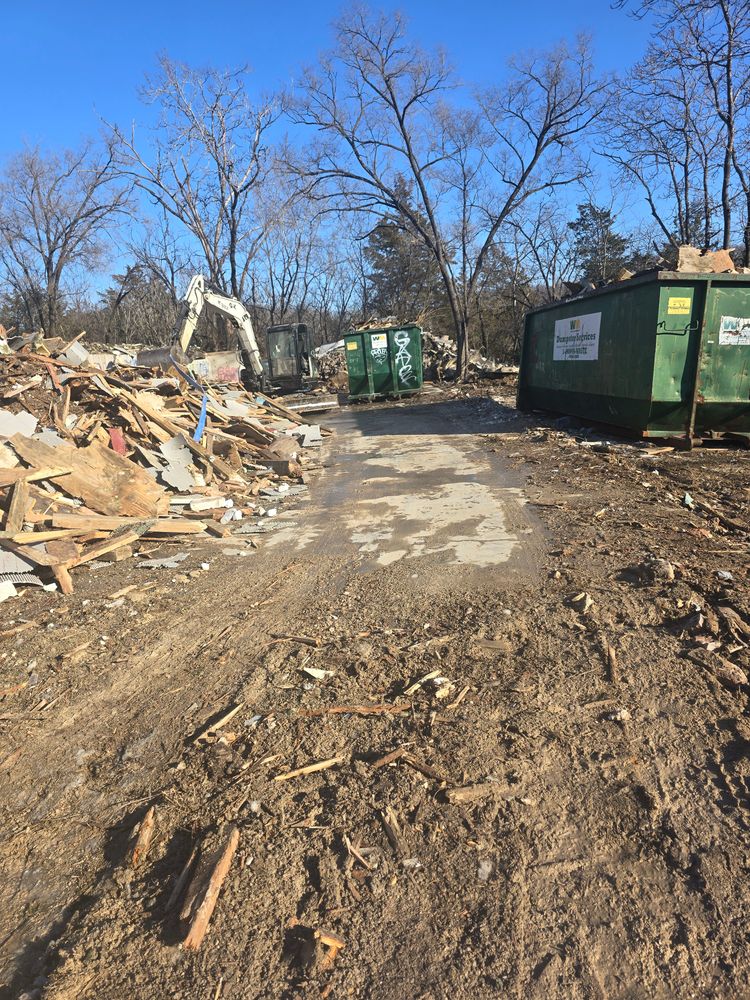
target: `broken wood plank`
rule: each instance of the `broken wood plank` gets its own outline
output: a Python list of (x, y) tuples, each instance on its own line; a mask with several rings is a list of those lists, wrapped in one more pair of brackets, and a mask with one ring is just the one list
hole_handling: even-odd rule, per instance
[(338, 765), (345, 762), (346, 757), (340, 756), (317, 762), (276, 776), (273, 781), (284, 781), (324, 770)]
[(600, 638), (601, 647), (605, 665), (607, 669), (608, 679), (610, 683), (615, 684), (619, 683), (619, 670), (617, 656), (615, 650), (603, 634)]
[(83, 500), (88, 507), (103, 515), (122, 515), (143, 518), (156, 516), (168, 512), (169, 498), (165, 491), (140, 467), (97, 442), (80, 449), (66, 444), (53, 447), (22, 435), (15, 435), (9, 443), (23, 460), (34, 466), (64, 465), (72, 469), (71, 473), (59, 479), (57, 486), (69, 495)]
[(399, 820), (397, 815), (391, 806), (389, 806), (380, 812), (381, 820), (387, 836), (398, 858), (406, 856), (407, 852), (407, 847), (403, 837)]
[(198, 742), (207, 738), (210, 734), (219, 730), (224, 726), (241, 711), (246, 702), (242, 701), (226, 712), (214, 722), (207, 725), (201, 730), (195, 738), (194, 742)]
[(318, 717), (330, 714), (349, 714), (362, 715), (395, 714), (412, 709), (412, 704), (408, 702), (395, 705), (387, 704), (361, 705), (341, 705), (315, 710), (299, 710), (298, 715), (304, 717)]
[(29, 505), (29, 482), (25, 479), (21, 479), (12, 487), (9, 506), (6, 513), (4, 530), (11, 535), (21, 532)]
[(48, 467), (39, 467), (4, 469), (0, 469), (0, 488), (12, 485), (20, 480), (25, 480), (29, 482), (36, 482), (42, 480), (50, 480), (71, 474), (73, 470), (70, 466), (50, 466)]
[(154, 806), (152, 805), (134, 831), (131, 840), (131, 845), (128, 855), (128, 863), (131, 868), (137, 868), (145, 858), (149, 849), (155, 828), (156, 811)]
[(67, 569), (72, 568), (96, 559), (115, 550), (121, 546), (130, 544), (135, 541), (148, 531), (153, 522), (148, 520), (131, 527), (124, 527), (119, 529), (108, 539), (95, 543), (75, 560), (67, 564)]
[(396, 761), (402, 757), (407, 751), (402, 747), (394, 750), (372, 762), (371, 766), (375, 769), (378, 769)]
[(453, 804), (461, 804), (475, 802), (493, 796), (508, 799), (515, 797), (515, 793), (495, 783), (487, 782), (477, 784), (457, 787), (446, 790), (445, 795), (447, 800)]
[(190, 904), (188, 914), (182, 917), (184, 921), (190, 920), (190, 926), (183, 943), (183, 947), (188, 950), (197, 950), (203, 941), (220, 892), (227, 875), (239, 842), (239, 830), (233, 826), (223, 849), (218, 852), (207, 882), (201, 872), (196, 873), (196, 877), (201, 883), (195, 894), (189, 892)]
[(410, 766), (427, 777), (442, 783), (446, 783), (448, 779), (434, 768), (426, 764), (410, 752), (405, 751), (401, 758)]
[(289, 634), (280, 634), (272, 633), (272, 638), (276, 641), (291, 641), (316, 648), (320, 648), (322, 645), (322, 641), (317, 638), (313, 638), (301, 635)]
[(56, 581), (62, 593), (67, 596), (72, 594), (74, 590), (72, 579), (67, 569), (61, 565), (52, 566), (52, 571)]
[(173, 909), (179, 900), (192, 871), (197, 855), (197, 847), (194, 846), (176, 881), (171, 894), (165, 906), (165, 911), (168, 912)]
[[(54, 528), (74, 528), (82, 531), (95, 530), (115, 530), (121, 527), (142, 523), (142, 519), (131, 517), (124, 517), (59, 512), (53, 512), (51, 520)], [(160, 517), (156, 520), (150, 519), (150, 526), (146, 534), (150, 535), (169, 534), (202, 534), (205, 530), (205, 522), (183, 518)]]

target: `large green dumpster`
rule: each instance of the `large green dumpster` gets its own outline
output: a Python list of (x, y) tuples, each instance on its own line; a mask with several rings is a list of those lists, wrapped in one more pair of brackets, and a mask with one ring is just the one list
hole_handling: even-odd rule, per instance
[(709, 275), (668, 272), (651, 272), (570, 300), (537, 309), (527, 314), (519, 377), (518, 402), (519, 409), (545, 409), (605, 424), (645, 437), (684, 437), (690, 444), (696, 438), (723, 434), (750, 435), (750, 274)]
[(350, 400), (372, 400), (389, 396), (397, 397), (421, 391), (423, 380), (421, 328), (413, 326), (403, 326), (351, 332), (345, 336), (345, 353), (347, 364)]

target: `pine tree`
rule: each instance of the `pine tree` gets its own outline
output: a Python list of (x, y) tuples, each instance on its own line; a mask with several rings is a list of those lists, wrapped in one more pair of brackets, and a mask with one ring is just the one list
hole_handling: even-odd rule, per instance
[[(394, 317), (398, 323), (416, 319), (442, 301), (438, 270), (431, 254), (422, 241), (402, 220), (392, 215), (384, 215), (368, 234), (364, 254), (368, 267), (367, 283), (368, 289), (367, 299), (373, 313), (380, 317)], [(406, 183), (402, 181), (405, 195)]]
[(610, 210), (598, 207), (591, 202), (578, 205), (578, 217), (568, 225), (573, 234), (575, 251), (580, 277), (585, 280), (598, 284), (611, 280), (628, 264), (628, 240), (614, 230), (615, 218)]

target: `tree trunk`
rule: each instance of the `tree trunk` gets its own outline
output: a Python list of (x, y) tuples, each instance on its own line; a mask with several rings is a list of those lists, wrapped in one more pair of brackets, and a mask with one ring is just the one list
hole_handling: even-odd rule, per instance
[(456, 377), (458, 381), (463, 381), (468, 371), (469, 358), (468, 337), (468, 324), (465, 316), (459, 316), (456, 324), (457, 342), (457, 358)]

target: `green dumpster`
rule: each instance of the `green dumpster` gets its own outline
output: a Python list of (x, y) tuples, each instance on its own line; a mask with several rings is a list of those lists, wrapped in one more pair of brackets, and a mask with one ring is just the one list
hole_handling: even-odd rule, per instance
[(750, 436), (750, 274), (705, 275), (654, 271), (582, 296), (531, 311), (526, 318), (519, 378), (518, 405), (521, 410), (540, 409), (562, 413), (610, 426), (646, 438), (684, 438), (689, 445), (697, 438), (727, 435)]
[(373, 400), (386, 397), (398, 397), (415, 393), (421, 390), (423, 379), (421, 327), (413, 326), (402, 326), (351, 332), (345, 336), (345, 353), (348, 375), (350, 400)]

